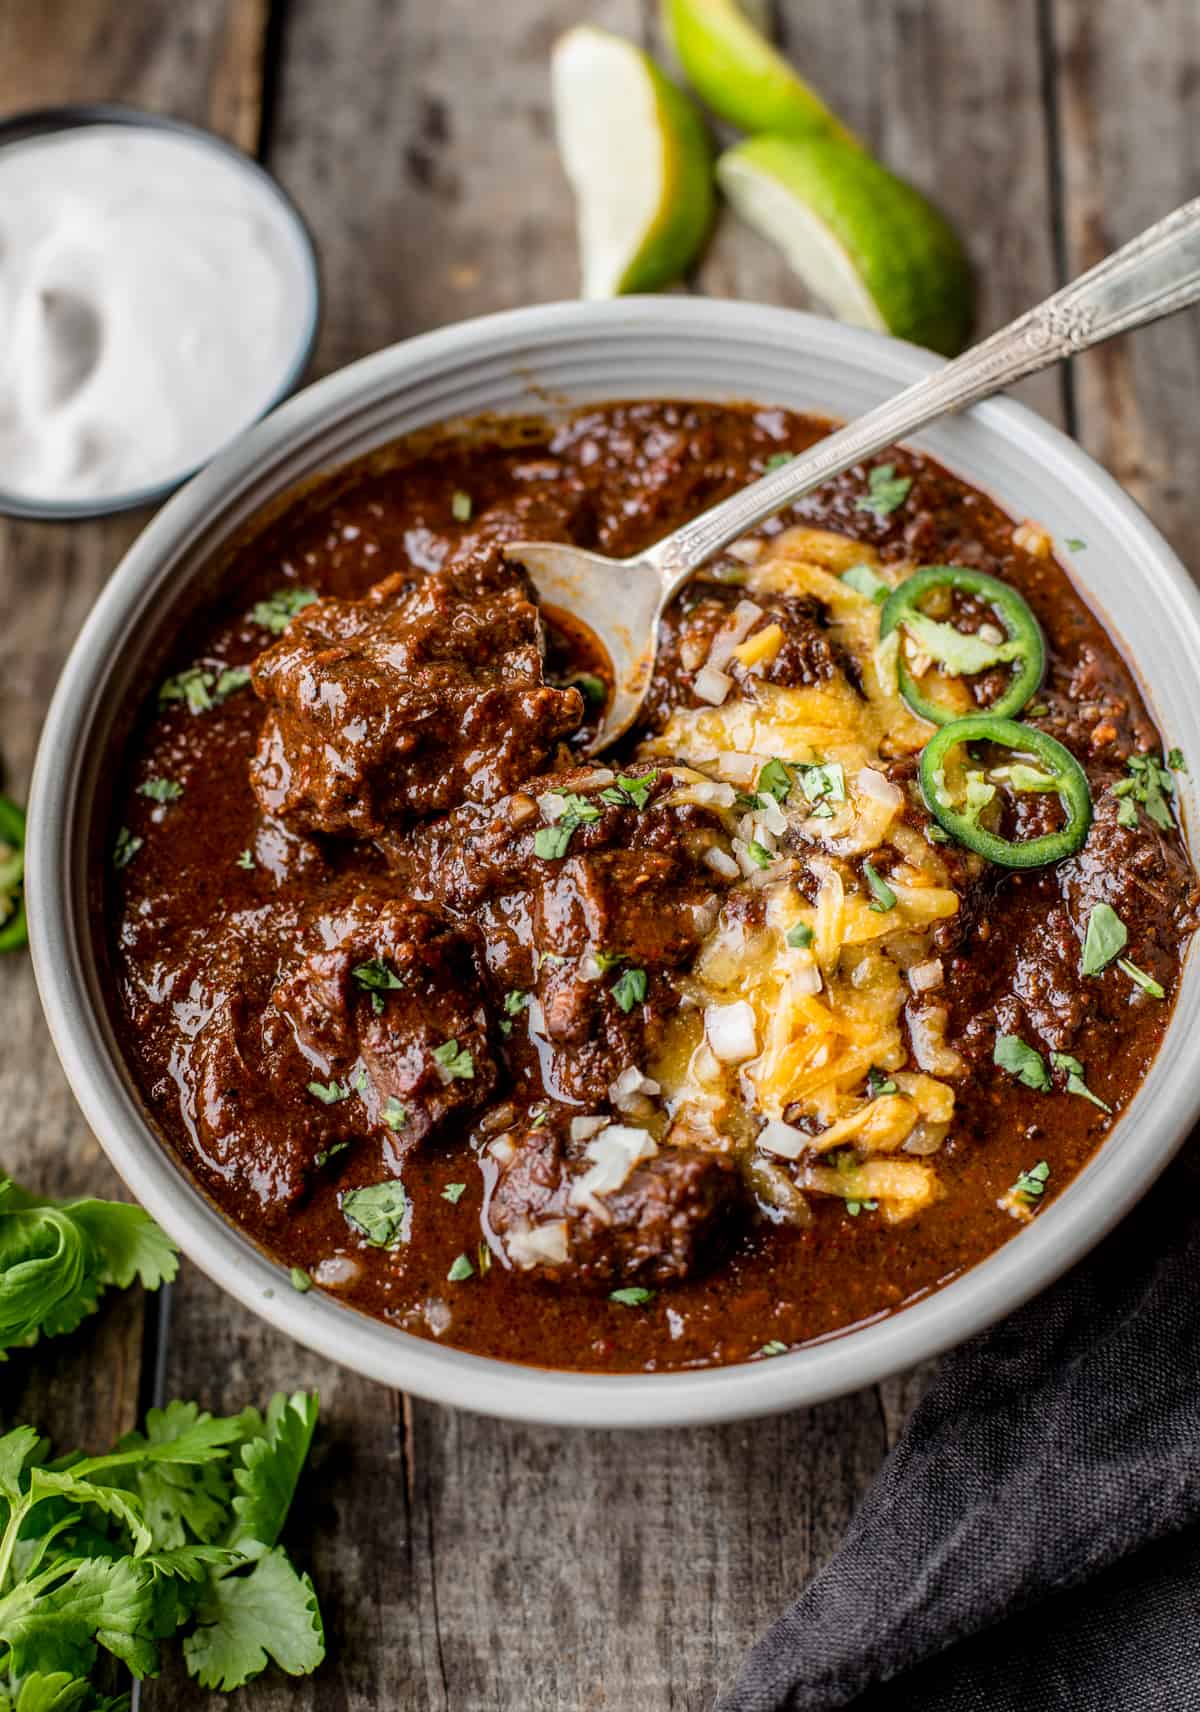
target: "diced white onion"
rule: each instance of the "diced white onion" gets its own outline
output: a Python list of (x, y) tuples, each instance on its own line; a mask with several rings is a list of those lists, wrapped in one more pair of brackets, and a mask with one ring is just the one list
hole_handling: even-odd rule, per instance
[(903, 803), (903, 796), (900, 790), (881, 773), (873, 769), (863, 768), (855, 776), (855, 785), (860, 793), (894, 810), (899, 810)]
[(706, 1037), (715, 1056), (724, 1063), (738, 1063), (754, 1057), (758, 1050), (755, 1014), (751, 1005), (744, 999), (727, 1004), (711, 1004), (705, 1008), (704, 1023)]
[(570, 1138), (573, 1142), (586, 1141), (603, 1129), (609, 1120), (603, 1115), (597, 1116), (581, 1116), (573, 1117), (570, 1121)]
[(936, 990), (941, 987), (944, 981), (944, 968), (940, 959), (932, 959), (912, 966), (906, 974), (911, 988), (916, 993)]
[(910, 1003), (905, 1010), (914, 1056), (921, 1070), (935, 1076), (953, 1076), (961, 1073), (965, 1068), (963, 1059), (957, 1051), (945, 1044), (944, 1035), (948, 1020), (948, 1013), (943, 1006), (929, 1006), (919, 1010)]
[(813, 996), (820, 992), (822, 985), (821, 973), (815, 961), (807, 959), (798, 965), (790, 979), (792, 987), (800, 995)]
[(758, 558), (764, 545), (761, 540), (751, 537), (743, 537), (732, 543), (725, 549), (728, 554), (742, 563), (751, 564)]
[(989, 622), (984, 623), (980, 625), (976, 633), (981, 641), (994, 646), (999, 646), (1006, 641), (1005, 633), (997, 626)]
[(590, 1169), (573, 1183), (568, 1199), (575, 1205), (594, 1205), (595, 1197), (611, 1194), (622, 1187), (637, 1164), (657, 1153), (656, 1142), (646, 1129), (609, 1123), (588, 1142), (585, 1154), (593, 1163)]
[(642, 1095), (655, 1098), (661, 1091), (660, 1084), (642, 1073), (635, 1065), (628, 1065), (618, 1076), (608, 1090), (610, 1100), (619, 1107), (633, 1096)]
[(451, 1310), (445, 1300), (439, 1297), (432, 1297), (425, 1300), (422, 1305), (422, 1315), (427, 1327), (435, 1336), (439, 1336), (449, 1327), (452, 1317)]
[(771, 1119), (758, 1135), (756, 1144), (759, 1149), (787, 1159), (795, 1159), (807, 1148), (812, 1146), (812, 1138), (797, 1128), (779, 1119)]
[(569, 1250), (569, 1227), (567, 1221), (563, 1220), (513, 1229), (505, 1239), (506, 1254), (513, 1264), (522, 1269), (529, 1269), (539, 1264), (559, 1265), (567, 1261)]
[(704, 806), (723, 808), (732, 807), (736, 799), (736, 793), (732, 785), (722, 782), (702, 779), (697, 781), (689, 781), (675, 788), (671, 799), (674, 804), (693, 803)]
[(733, 679), (710, 664), (705, 666), (696, 676), (694, 684), (694, 692), (697, 698), (713, 705), (722, 705), (732, 687)]
[(686, 671), (693, 672), (698, 670), (704, 663), (707, 657), (707, 647), (703, 639), (693, 636), (684, 637), (680, 645), (680, 663)]
[(779, 836), (786, 832), (788, 823), (787, 818), (775, 797), (769, 793), (761, 793), (759, 800), (759, 807), (756, 813), (761, 824), (773, 835)]
[(595, 955), (589, 952), (585, 954), (579, 961), (577, 971), (580, 979), (589, 982), (595, 982), (602, 978), (604, 971), (599, 961)]
[(528, 1031), (530, 1035), (538, 1034), (545, 1035), (546, 1029), (546, 1019), (543, 1005), (537, 997), (531, 995), (527, 1002), (526, 1010), (528, 1022)]
[(362, 1269), (358, 1262), (348, 1256), (338, 1256), (325, 1257), (313, 1268), (312, 1275), (315, 1282), (322, 1286), (335, 1288), (349, 1285), (357, 1280)]
[(736, 879), (740, 872), (737, 862), (718, 846), (712, 846), (704, 852), (703, 862), (717, 874), (725, 878)]
[(511, 1135), (506, 1133), (497, 1136), (489, 1143), (487, 1151), (492, 1158), (502, 1165), (508, 1165), (514, 1156), (515, 1150), (515, 1144)]
[(718, 631), (709, 650), (708, 663), (711, 667), (722, 668), (732, 655), (733, 651), (745, 637), (753, 626), (763, 615), (763, 609), (750, 600), (739, 600), (729, 617)]
[(754, 780), (759, 769), (759, 761), (756, 756), (735, 751), (723, 751), (716, 757), (719, 769), (723, 776), (737, 785), (748, 785)]

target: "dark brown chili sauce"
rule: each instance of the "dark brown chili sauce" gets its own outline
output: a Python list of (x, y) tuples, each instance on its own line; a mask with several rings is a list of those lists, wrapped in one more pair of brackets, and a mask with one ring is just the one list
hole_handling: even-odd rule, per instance
[[(613, 1196), (609, 1225), (572, 1209), (571, 1259), (546, 1273), (511, 1269), (500, 1237), (532, 1211), (559, 1215), (581, 1151), (568, 1140), (571, 1113), (609, 1111), (607, 1088), (623, 1056), (644, 1064), (716, 881), (695, 857), (708, 834), (704, 812), (611, 808), (573, 834), (574, 867), (534, 857), (526, 776), (577, 766), (565, 743), (581, 719), (579, 691), (554, 686), (596, 663), (552, 633), (543, 680), (528, 585), (499, 558), (504, 539), (557, 537), (619, 555), (638, 549), (824, 433), (823, 423), (767, 409), (650, 402), (610, 407), (508, 433), (398, 449), (301, 496), (232, 555), (216, 606), (180, 638), (169, 672), (200, 666), (199, 710), (147, 691), (115, 812), (126, 858), (110, 883), (114, 1008), (131, 1069), (170, 1147), (236, 1225), (343, 1300), (393, 1323), (472, 1351), (547, 1367), (634, 1371), (737, 1362), (772, 1344), (798, 1345), (902, 1307), (971, 1266), (1022, 1228), (997, 1203), (1023, 1171), (1046, 1159), (1051, 1199), (1092, 1155), (1113, 1121), (1083, 1098), (1030, 1091), (991, 1063), (997, 1032), (1081, 1059), (1092, 1090), (1119, 1114), (1143, 1078), (1164, 1032), (1196, 893), (1179, 834), (1120, 824), (1111, 792), (1130, 752), (1162, 749), (1127, 665), (1054, 560), (1015, 545), (1013, 519), (929, 460), (889, 453), (912, 490), (889, 516), (861, 508), (869, 471), (852, 469), (771, 527), (804, 521), (872, 543), (885, 561), (976, 565), (1012, 582), (1031, 604), (1049, 639), (1047, 681), (1026, 716), (1073, 749), (1090, 776), (1097, 821), (1078, 858), (1026, 874), (990, 870), (968, 887), (945, 956), (948, 1039), (966, 1058), (952, 1130), (936, 1162), (943, 1196), (908, 1222), (891, 1225), (816, 1195), (809, 1229), (770, 1221), (731, 1164), (665, 1149)], [(816, 602), (759, 599), (788, 632), (774, 680), (805, 682), (838, 667)], [(1167, 991), (1157, 1002), (1115, 968), (1084, 980), (1078, 958), (1089, 909), (1103, 899), (1129, 927), (1128, 955)], [(741, 591), (717, 582), (689, 588), (669, 619), (649, 722), (694, 699), (677, 640), (698, 600), (731, 606)], [(372, 1246), (341, 1210), (348, 1191), (400, 1175), (409, 1209), (391, 1247)], [(610, 1001), (611, 981), (577, 980), (579, 951), (606, 938), (649, 975), (647, 997), (624, 1013)], [(255, 604), (290, 586), (355, 603), (390, 577), (371, 607), (310, 607), (279, 637), (246, 616)], [(534, 1054), (523, 1015), (506, 1031), (505, 992), (535, 988), (558, 1045)], [(471, 1077), (428, 1064), (431, 1045), (452, 1040), (471, 1057)], [(500, 1200), (491, 1140), (515, 1133), (518, 1153)], [(273, 647), (252, 688), (218, 680)], [(634, 1306), (610, 1300), (610, 1291), (640, 1284), (653, 1294)], [(374, 964), (389, 984), (373, 990), (352, 972)], [(143, 789), (157, 779), (182, 790), (163, 802)], [(472, 791), (492, 804), (448, 815)]]

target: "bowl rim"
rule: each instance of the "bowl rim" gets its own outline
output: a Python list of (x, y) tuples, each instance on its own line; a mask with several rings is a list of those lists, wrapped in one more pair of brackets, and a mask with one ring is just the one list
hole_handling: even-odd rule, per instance
[[(306, 301), (296, 323), (297, 340), (294, 354), (266, 403), (241, 426), (214, 456), (221, 456), (234, 439), (258, 423), (293, 392), (309, 365), (322, 325), (323, 295), (319, 254), (313, 232), (292, 196), (262, 163), (230, 139), (191, 121), (121, 103), (71, 102), (10, 113), (0, 119), (0, 150), (61, 132), (103, 125), (156, 130), (188, 138), (229, 159), (239, 170), (262, 187), (294, 231), (306, 289)], [(104, 499), (98, 497), (56, 501), (8, 492), (0, 483), (0, 516), (36, 521), (75, 522), (113, 516), (160, 502), (181, 487), (211, 460), (204, 459), (161, 481)]]
[[(133, 1103), (90, 1003), (71, 896), (79, 832), (73, 807), (85, 735), (113, 664), (113, 650), (157, 565), (232, 506), (239, 492), (270, 477), (274, 460), (384, 386), (400, 392), (414, 371), (537, 350), (571, 338), (655, 331), (709, 340), (754, 334), (766, 342), (831, 349), (851, 364), (904, 385), (942, 366), (934, 355), (878, 334), (777, 307), (703, 298), (666, 297), (540, 306), (477, 318), (388, 347), (318, 381), (261, 421), (176, 494), (133, 543), (89, 614), (61, 674), (39, 744), (29, 802), (26, 881), (33, 965), (49, 1029), (77, 1102), (117, 1172), (190, 1259), (246, 1306), (305, 1347), (374, 1379), (423, 1398), (510, 1419), (544, 1424), (642, 1428), (724, 1421), (806, 1406), (876, 1383), (963, 1341), (1020, 1306), (1083, 1257), (1137, 1201), (1169, 1161), (1200, 1114), (1200, 1086), (1183, 1061), (1163, 1062), (1182, 1021), (1177, 1006), (1157, 1058), (1131, 1105), (1091, 1162), (1037, 1220), (959, 1278), (901, 1309), (771, 1360), (658, 1374), (596, 1374), (527, 1367), (442, 1346), (369, 1317), (319, 1291), (295, 1293), (284, 1268), (261, 1253), (202, 1196)], [(1119, 484), (1066, 436), (1014, 401), (1001, 398), (972, 407), (969, 418), (1023, 456), (1040, 458), (1116, 534), (1151, 560), (1175, 629), (1200, 652), (1200, 593), (1165, 540)]]

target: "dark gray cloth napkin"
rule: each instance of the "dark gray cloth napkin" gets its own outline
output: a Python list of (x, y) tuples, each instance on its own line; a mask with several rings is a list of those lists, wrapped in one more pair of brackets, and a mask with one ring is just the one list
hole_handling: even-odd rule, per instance
[(1002, 1324), (949, 1355), (866, 1497), (840, 1549), (748, 1656), (716, 1712), (816, 1712), (848, 1706), (870, 1712), (1200, 1712), (1200, 1148), (1194, 1143), (1104, 1244), (1065, 1278)]

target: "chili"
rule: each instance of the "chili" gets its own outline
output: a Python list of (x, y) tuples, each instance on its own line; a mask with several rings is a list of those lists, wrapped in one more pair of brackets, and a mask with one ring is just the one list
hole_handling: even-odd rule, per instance
[[(990, 715), (1013, 718), (1026, 706), (1041, 684), (1047, 655), (1041, 627), (1027, 603), (1011, 586), (984, 572), (956, 565), (931, 565), (919, 569), (892, 592), (881, 610), (880, 639), (904, 627), (923, 651), (940, 664), (951, 666), (952, 675), (971, 675), (1005, 663), (1013, 666), (1012, 678), (1003, 693), (986, 709)], [(1004, 643), (990, 643), (971, 632), (963, 632), (929, 618), (920, 608), (922, 598), (942, 589), (978, 596), (992, 607), (1006, 634)], [(900, 650), (897, 665), (899, 691), (914, 714), (941, 726), (957, 718), (955, 710), (926, 696)]]
[[(1083, 845), (1091, 825), (1093, 809), (1087, 777), (1077, 760), (1062, 744), (1039, 729), (991, 714), (978, 714), (944, 724), (920, 754), (919, 777), (926, 805), (940, 826), (962, 845), (1002, 867), (1024, 869), (1055, 862), (1074, 853)], [(989, 742), (1039, 762), (1044, 771), (1020, 761), (1006, 769), (1006, 781), (1014, 791), (1055, 791), (1067, 818), (1062, 829), (1025, 840), (1010, 840), (980, 825), (980, 815), (996, 794), (983, 769), (968, 775), (965, 796), (956, 802), (947, 789), (944, 763), (955, 748), (973, 742)]]

